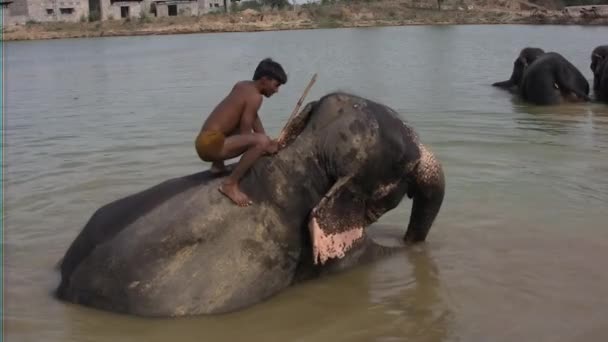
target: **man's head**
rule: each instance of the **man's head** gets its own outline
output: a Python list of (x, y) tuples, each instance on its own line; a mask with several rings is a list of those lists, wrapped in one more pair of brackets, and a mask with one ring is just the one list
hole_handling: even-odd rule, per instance
[(287, 82), (287, 76), (281, 65), (270, 58), (266, 58), (259, 63), (254, 73), (253, 80), (257, 82), (263, 95), (269, 97), (278, 92), (279, 86)]

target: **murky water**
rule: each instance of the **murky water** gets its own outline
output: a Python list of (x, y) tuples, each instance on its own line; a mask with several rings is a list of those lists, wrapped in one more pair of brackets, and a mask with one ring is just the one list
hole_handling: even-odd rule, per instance
[[(608, 257), (608, 105), (595, 104), (535, 107), (525, 106), (489, 84), (509, 77), (515, 54), (524, 46), (537, 46), (562, 53), (590, 79), (589, 56), (594, 46), (607, 43), (608, 28), (505, 26), (413, 27), (218, 34), (22, 42), (6, 43), (5, 245), (5, 336), (8, 341), (524, 341), (608, 341), (608, 273), (603, 263)], [(192, 142), (204, 118), (236, 80), (250, 78), (258, 61), (269, 55), (280, 61), (289, 72), (289, 82), (261, 108), (262, 121), (273, 136), (279, 132), (313, 73), (319, 74), (308, 101), (340, 88), (389, 104), (411, 123), (444, 164), (447, 180), (445, 203), (425, 245), (356, 270), (291, 288), (261, 305), (234, 314), (173, 320), (148, 320), (103, 312), (58, 302), (50, 295), (59, 278), (54, 266), (92, 213), (101, 205), (173, 177), (193, 173), (207, 166), (198, 161)], [(382, 218), (376, 233), (400, 237), (408, 221), (411, 202), (406, 201)]]

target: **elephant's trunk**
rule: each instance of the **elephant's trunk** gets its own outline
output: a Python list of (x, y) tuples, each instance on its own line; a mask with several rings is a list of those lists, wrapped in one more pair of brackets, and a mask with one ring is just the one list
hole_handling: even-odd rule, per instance
[(421, 159), (415, 171), (415, 181), (409, 197), (413, 197), (413, 204), (409, 224), (404, 239), (408, 243), (412, 243), (424, 241), (439, 211), (443, 201), (445, 190), (445, 180), (443, 170), (441, 165), (430, 151), (426, 150), (421, 144)]

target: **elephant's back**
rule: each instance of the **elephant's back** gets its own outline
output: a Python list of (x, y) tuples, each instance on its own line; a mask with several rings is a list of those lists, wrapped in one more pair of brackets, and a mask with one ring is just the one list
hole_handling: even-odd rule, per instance
[(203, 188), (215, 178), (208, 172), (201, 172), (187, 176), (171, 179), (139, 192), (111, 202), (96, 210), (69, 248), (63, 258), (61, 265), (62, 275), (70, 274), (73, 270), (96, 246), (112, 239), (118, 234), (135, 222), (154, 212), (155, 209), (164, 204), (172, 201), (176, 196), (197, 188)]
[(523, 74), (520, 92), (524, 100), (539, 104), (559, 103), (561, 98), (561, 94), (556, 86), (557, 82), (556, 71), (557, 73), (557, 66), (560, 62), (561, 56), (555, 53), (550, 52), (544, 54), (539, 57), (531, 64), (527, 67)]
[[(204, 183), (182, 189), (126, 224), (112, 236), (104, 239), (88, 235), (85, 228), (82, 235), (87, 239), (99, 242), (87, 253), (81, 253), (79, 261), (73, 254), (73, 272), (65, 272), (60, 289), (60, 297), (71, 301), (109, 310), (149, 316), (171, 316), (228, 311), (247, 304), (247, 299), (265, 297), (288, 284), (296, 262), (283, 256), (300, 251), (291, 249), (297, 245), (298, 232), (291, 236), (272, 205), (259, 204), (246, 208), (236, 207), (218, 191), (219, 179), (208, 179)], [(99, 234), (105, 230), (111, 231), (120, 218), (101, 210), (89, 223), (98, 229), (87, 231), (91, 235)], [(140, 199), (140, 206), (131, 204), (133, 210), (143, 210), (143, 204), (152, 199)], [(256, 285), (261, 278), (266, 280)]]

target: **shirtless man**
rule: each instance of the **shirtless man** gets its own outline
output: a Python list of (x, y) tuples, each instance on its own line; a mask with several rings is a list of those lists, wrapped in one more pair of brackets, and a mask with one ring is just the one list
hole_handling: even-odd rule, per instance
[(212, 162), (211, 172), (220, 173), (225, 171), (224, 160), (243, 155), (230, 175), (223, 180), (218, 190), (240, 206), (249, 206), (251, 202), (247, 195), (240, 190), (238, 183), (241, 178), (261, 155), (275, 153), (278, 148), (278, 143), (267, 136), (258, 115), (258, 111), (262, 103), (263, 97), (269, 97), (276, 93), (281, 85), (287, 83), (287, 77), (281, 65), (267, 57), (259, 63), (254, 73), (253, 80), (240, 81), (236, 83), (229, 94), (216, 106), (203, 125), (195, 143), (196, 150), (199, 156), (203, 161)]

